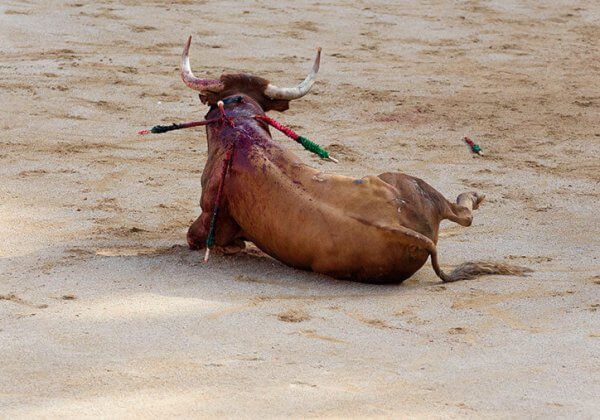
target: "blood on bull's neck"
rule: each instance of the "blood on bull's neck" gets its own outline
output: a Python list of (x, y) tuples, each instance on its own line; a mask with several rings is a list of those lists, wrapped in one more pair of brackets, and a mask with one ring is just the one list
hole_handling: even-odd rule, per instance
[(206, 126), (209, 152), (219, 154), (233, 143), (240, 147), (241, 154), (253, 144), (262, 144), (271, 140), (270, 134), (268, 128), (263, 124), (258, 122), (254, 117), (257, 115), (265, 115), (262, 107), (252, 98), (245, 95), (232, 95), (226, 97), (212, 105), (205, 118), (208, 120), (219, 120), (217, 122)]

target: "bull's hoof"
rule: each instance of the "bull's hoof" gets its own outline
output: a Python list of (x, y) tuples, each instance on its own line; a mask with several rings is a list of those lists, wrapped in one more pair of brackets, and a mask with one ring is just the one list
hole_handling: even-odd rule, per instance
[(473, 199), (473, 209), (478, 209), (478, 208), (481, 203), (485, 198), (486, 197), (485, 194), (481, 193), (473, 192), (472, 201)]
[[(485, 198), (485, 194), (482, 193), (472, 192), (461, 193), (457, 198), (457, 203), (460, 205), (466, 206), (467, 208), (471, 207), (473, 210), (477, 209), (481, 203)], [(472, 203), (470, 207), (468, 204), (469, 200)]]

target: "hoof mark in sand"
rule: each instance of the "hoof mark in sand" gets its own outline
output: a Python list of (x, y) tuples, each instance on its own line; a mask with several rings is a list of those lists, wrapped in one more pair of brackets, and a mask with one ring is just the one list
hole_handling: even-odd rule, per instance
[(318, 387), (317, 386), (316, 384), (312, 384), (304, 382), (299, 381), (295, 381), (290, 384), (290, 386), (304, 386), (314, 388)]
[(157, 30), (157, 28), (152, 26), (145, 25), (141, 26), (132, 25), (131, 28), (133, 32), (139, 33), (149, 31)]
[(597, 276), (593, 276), (589, 278), (588, 277), (588, 282), (589, 281), (594, 284), (599, 285), (600, 285), (600, 275), (595, 275)]
[(326, 147), (329, 152), (333, 153), (336, 157), (339, 156), (343, 157), (345, 160), (353, 162), (357, 161), (360, 157), (360, 153), (351, 147), (346, 145), (335, 143), (331, 143)]
[(34, 308), (43, 309), (48, 307), (48, 305), (46, 304), (34, 304), (30, 302), (24, 300), (14, 294), (9, 294), (7, 295), (0, 295), (0, 300), (4, 300), (12, 302), (18, 304)]
[(277, 315), (278, 319), (283, 322), (289, 322), (296, 323), (306, 321), (311, 319), (310, 315), (303, 310), (299, 309), (291, 309)]
[(362, 316), (358, 315), (349, 314), (351, 317), (365, 324), (375, 328), (382, 329), (400, 329), (400, 328), (387, 324), (386, 322), (378, 319), (374, 319), (366, 318)]
[(29, 15), (32, 13), (28, 11), (23, 11), (17, 10), (9, 9), (4, 12), (7, 15)]
[(44, 175), (49, 173), (45, 170), (41, 169), (34, 169), (36, 170), (32, 170), (22, 171), (17, 174), (20, 177), (30, 177), (34, 176), (35, 177)]
[(302, 330), (290, 334), (296, 335), (300, 335), (305, 337), (315, 339), (332, 342), (337, 343), (346, 343), (346, 341), (334, 337), (322, 335), (318, 334), (315, 330)]

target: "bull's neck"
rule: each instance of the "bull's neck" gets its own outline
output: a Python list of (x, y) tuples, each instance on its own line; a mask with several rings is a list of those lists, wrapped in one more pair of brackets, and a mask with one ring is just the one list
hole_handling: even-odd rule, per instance
[[(220, 154), (234, 143), (240, 147), (247, 147), (253, 144), (262, 144), (271, 140), (268, 129), (254, 118), (257, 115), (264, 115), (264, 112), (258, 104), (248, 101), (243, 97), (241, 101), (235, 100), (227, 100), (232, 97), (224, 99), (225, 118), (218, 122), (206, 126), (209, 155)], [(212, 107), (204, 118), (208, 119), (218, 119), (222, 116), (219, 107)]]

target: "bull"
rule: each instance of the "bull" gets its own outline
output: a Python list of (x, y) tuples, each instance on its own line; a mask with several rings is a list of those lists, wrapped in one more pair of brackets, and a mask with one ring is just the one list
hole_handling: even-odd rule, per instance
[[(181, 78), (188, 87), (199, 92), (200, 100), (211, 107), (204, 119), (217, 120), (220, 112), (230, 123), (206, 125), (208, 156), (202, 175), (201, 213), (188, 230), (187, 241), (191, 249), (201, 249), (205, 247), (217, 195), (221, 201), (215, 237), (215, 246), (227, 254), (242, 251), (249, 240), (267, 254), (292, 267), (318, 272), (335, 278), (375, 283), (400, 283), (421, 268), (430, 256), (434, 272), (446, 283), (483, 274), (522, 274), (525, 269), (503, 264), (479, 262), (464, 263), (448, 274), (441, 270), (438, 260), (437, 245), (440, 221), (447, 219), (464, 226), (471, 226), (474, 210), (480, 206), (485, 195), (474, 192), (464, 192), (452, 203), (423, 180), (398, 172), (390, 172), (358, 178), (323, 173), (303, 163), (296, 155), (273, 142), (267, 124), (254, 117), (272, 110), (287, 111), (290, 102), (306, 95), (313, 85), (320, 63), (320, 48), (308, 76), (295, 87), (278, 87), (263, 78), (246, 74), (223, 74), (219, 80), (204, 79), (194, 76), (189, 62), (190, 36), (183, 51), (181, 63)], [(226, 182), (219, 192), (219, 177), (225, 165), (229, 165)], [(234, 143), (236, 148), (231, 160), (225, 163), (225, 155)]]

